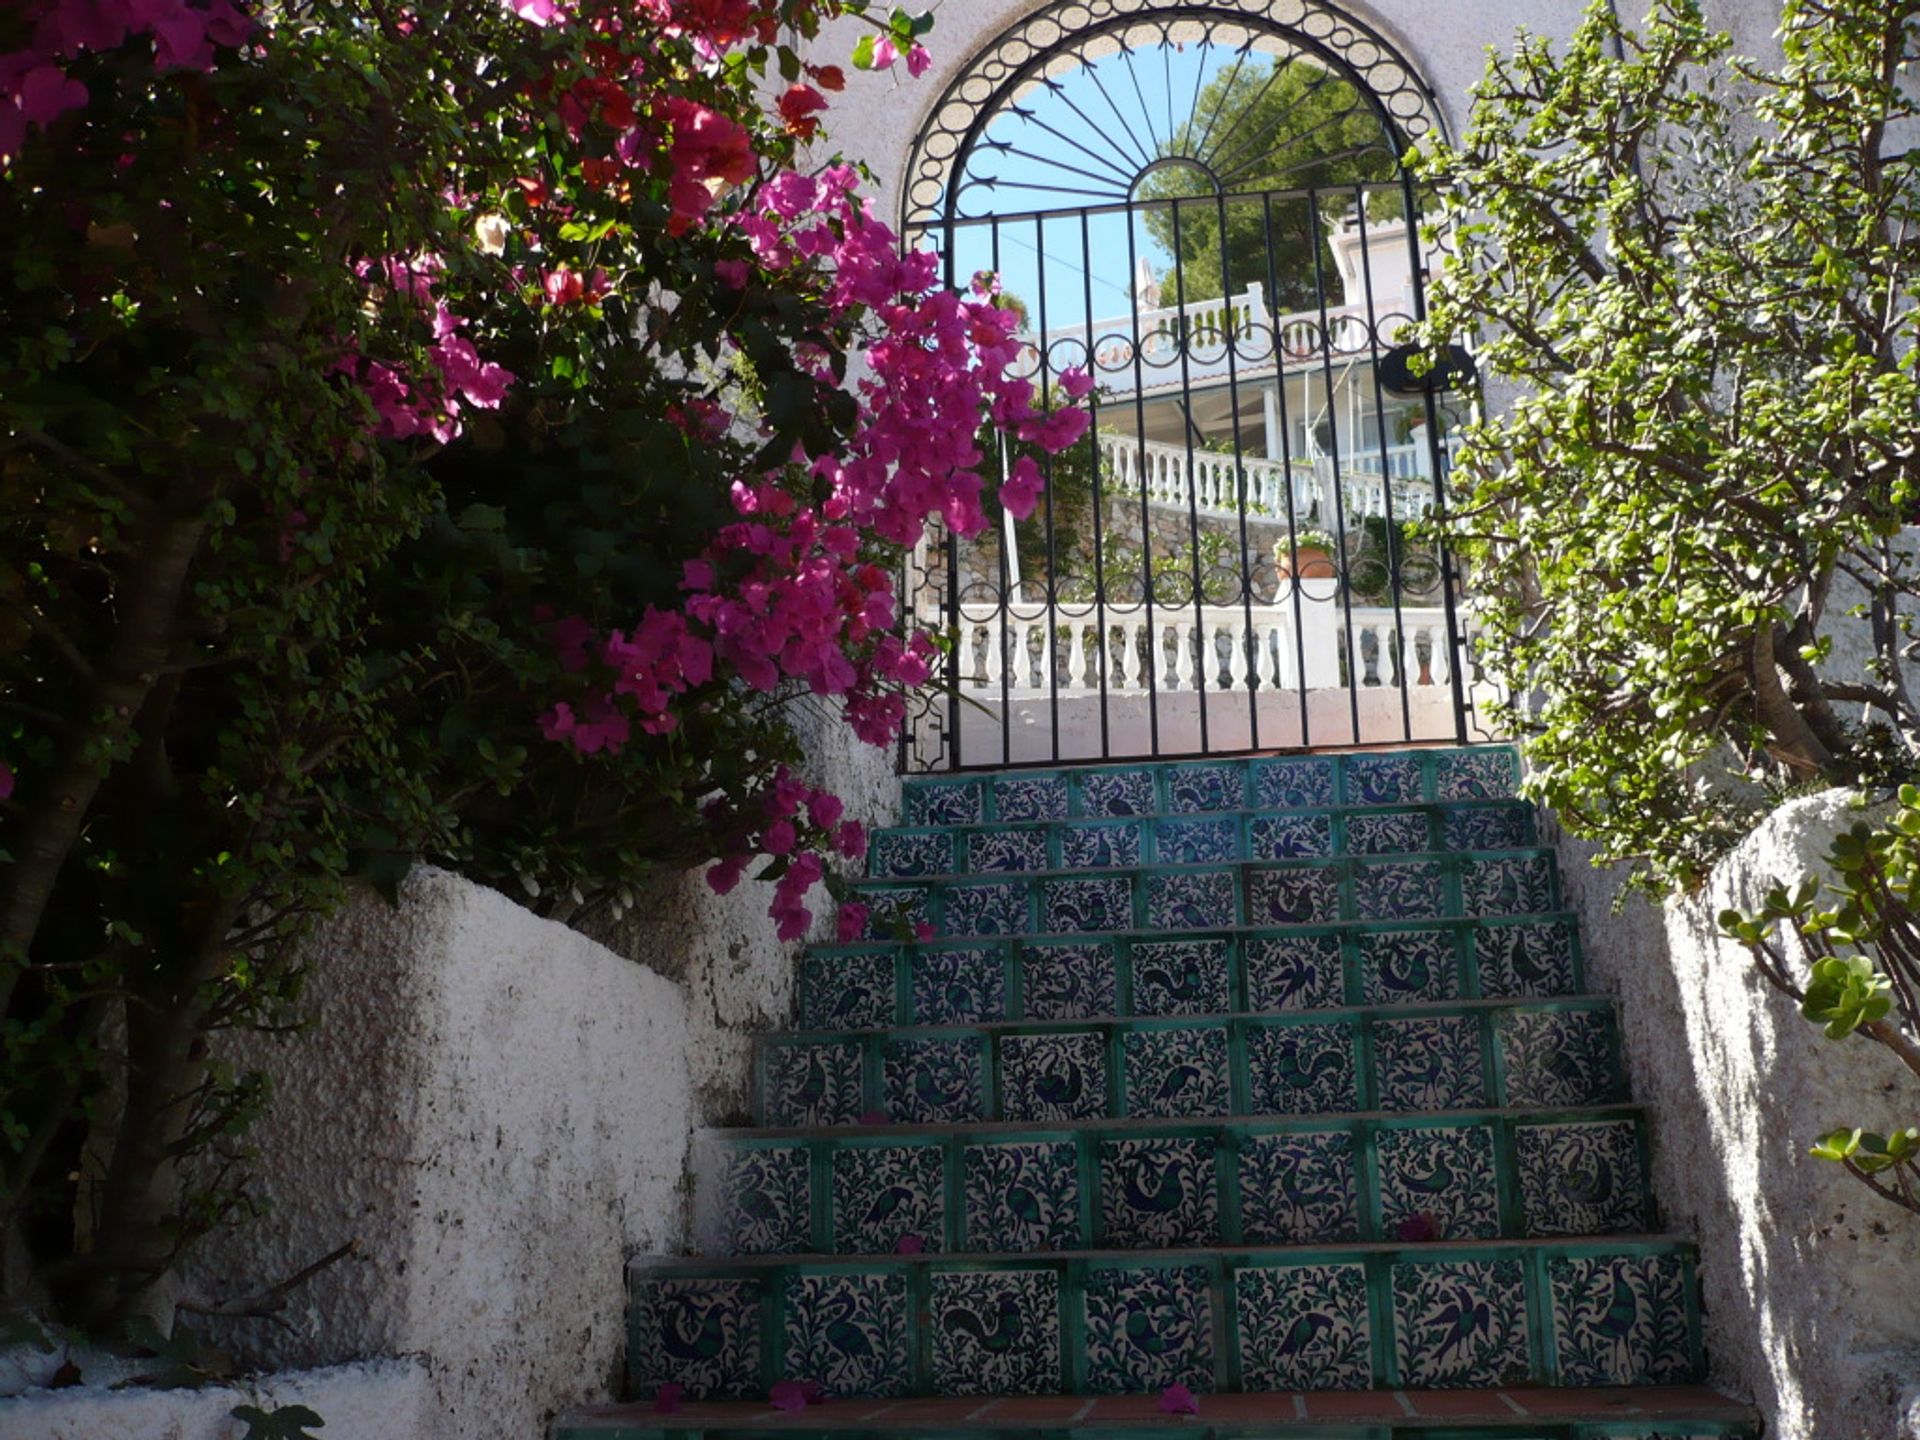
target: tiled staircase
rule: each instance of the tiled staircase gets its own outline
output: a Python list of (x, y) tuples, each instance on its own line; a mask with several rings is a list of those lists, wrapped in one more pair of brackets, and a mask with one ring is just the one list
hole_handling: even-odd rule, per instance
[[(1692, 1246), (1656, 1230), (1642, 1114), (1626, 1101), (1611, 1003), (1582, 993), (1578, 940), (1504, 747), (1103, 767), (908, 781), (904, 825), (874, 837), (868, 940), (810, 952), (800, 975), (801, 1028), (760, 1046), (757, 1128), (713, 1136), (702, 1162), (711, 1259), (636, 1262), (630, 1278), (630, 1403), (562, 1417), (556, 1440), (763, 1434), (1119, 1437), (1151, 1433), (1284, 1437), (1502, 1436), (1512, 1440), (1688, 1440), (1757, 1434), (1750, 1413), (1704, 1389)], [(767, 1403), (779, 1387), (832, 1400), (791, 1411)]]

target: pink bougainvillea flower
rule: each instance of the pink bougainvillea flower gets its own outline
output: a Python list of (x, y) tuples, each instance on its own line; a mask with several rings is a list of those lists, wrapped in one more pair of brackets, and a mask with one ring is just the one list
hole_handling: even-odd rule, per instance
[(774, 1383), (769, 1389), (768, 1398), (774, 1408), (783, 1411), (796, 1411), (804, 1409), (808, 1403), (806, 1390), (800, 1381), (782, 1379)]
[(16, 782), (14, 773), (8, 764), (0, 761), (0, 800), (5, 800), (10, 798), (14, 792)]
[(88, 101), (89, 93), (85, 85), (67, 75), (65, 71), (53, 64), (43, 64), (28, 71), (18, 82), (16, 104), (25, 123), (46, 127), (66, 111), (84, 106)]
[(664, 1414), (679, 1413), (683, 1408), (685, 1391), (683, 1385), (669, 1382), (660, 1386), (656, 1392), (652, 1407), (654, 1412)]
[(1187, 1386), (1176, 1383), (1164, 1387), (1160, 1395), (1158, 1408), (1165, 1413), (1191, 1415), (1198, 1414), (1200, 1409), (1199, 1400)]
[(543, 28), (564, 18), (564, 10), (553, 0), (507, 0), (507, 7), (513, 14), (530, 23)]
[(899, 60), (900, 54), (895, 42), (889, 37), (882, 37), (876, 41), (872, 54), (872, 67), (877, 70), (889, 69)]
[(1029, 456), (1022, 455), (1015, 460), (1000, 490), (1000, 502), (1015, 519), (1026, 519), (1033, 513), (1044, 486), (1042, 474), (1036, 462)]
[(920, 1234), (907, 1233), (902, 1235), (896, 1240), (895, 1253), (908, 1255), (912, 1255), (924, 1253), (926, 1248), (925, 1240)]
[(870, 1110), (862, 1113), (858, 1123), (864, 1126), (879, 1126), (891, 1123), (889, 1117), (884, 1111), (876, 1110)]
[(1093, 378), (1085, 368), (1076, 366), (1062, 371), (1058, 378), (1061, 389), (1071, 399), (1080, 400), (1090, 393), (1094, 386)]
[(909, 49), (907, 56), (907, 68), (910, 76), (917, 78), (925, 74), (932, 67), (932, 56), (924, 45), (916, 44)]
[(840, 943), (849, 944), (859, 940), (864, 933), (870, 912), (868, 905), (849, 901), (841, 906), (837, 919), (837, 936)]

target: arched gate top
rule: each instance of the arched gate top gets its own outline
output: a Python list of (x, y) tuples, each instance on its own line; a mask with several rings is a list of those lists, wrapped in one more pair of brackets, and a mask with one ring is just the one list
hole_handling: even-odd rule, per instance
[[(1203, 81), (1234, 78), (1250, 59), (1276, 77), (1291, 72), (1350, 85), (1355, 114), (1364, 109), (1375, 131), (1367, 142), (1397, 160), (1424, 135), (1443, 129), (1437, 101), (1411, 64), (1390, 42), (1366, 23), (1321, 0), (1209, 0), (1171, 5), (1162, 0), (1053, 0), (1000, 34), (976, 55), (943, 92), (909, 157), (902, 220), (908, 234), (950, 221), (1013, 211), (1127, 201), (1150, 170), (1165, 173), (1171, 163), (1207, 173), (1215, 189), (1234, 189), (1234, 169), (1260, 137), (1237, 135), (1203, 112)], [(987, 132), (1006, 116), (1048, 135), (1043, 148), (1026, 151)], [(1012, 182), (981, 167), (992, 156), (1046, 171), (1057, 183)], [(1076, 93), (1070, 80), (1083, 69), (1091, 79)], [(1053, 197), (1023, 204), (1022, 192)], [(1261, 184), (1272, 185), (1271, 166)]]

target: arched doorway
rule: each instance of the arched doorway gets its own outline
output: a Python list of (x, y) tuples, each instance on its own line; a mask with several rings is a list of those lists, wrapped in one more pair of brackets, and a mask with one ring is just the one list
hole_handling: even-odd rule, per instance
[[(1327, 4), (1230, 0), (1173, 6), (1141, 0), (1056, 0), (1001, 34), (950, 82), (910, 154), (902, 219), (907, 241), (939, 250), (951, 284), (990, 269), (1021, 318), (1024, 363), (1044, 404), (1064, 403), (1056, 377), (1073, 366), (1092, 372), (1094, 425), (1082, 447), (1042, 461), (1048, 496), (1025, 522), (999, 511), (988, 535), (944, 542), (914, 586), (918, 614), (953, 640), (944, 699), (915, 740), (920, 763), (959, 768), (1468, 738), (1455, 589), (1445, 554), (1409, 527), (1441, 501), (1454, 401), (1408, 376), (1403, 332), (1422, 311), (1427, 254), (1418, 235), (1419, 195), (1403, 164), (1408, 148), (1439, 123), (1433, 98), (1387, 39)], [(1016, 456), (988, 456), (989, 484)]]

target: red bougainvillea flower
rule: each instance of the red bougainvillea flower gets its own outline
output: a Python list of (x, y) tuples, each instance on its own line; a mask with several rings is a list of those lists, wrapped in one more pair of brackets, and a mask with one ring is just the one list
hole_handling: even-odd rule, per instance
[(826, 108), (827, 103), (823, 95), (812, 86), (802, 83), (794, 83), (778, 100), (777, 107), (789, 133), (804, 139), (811, 138), (819, 128), (818, 112)]

